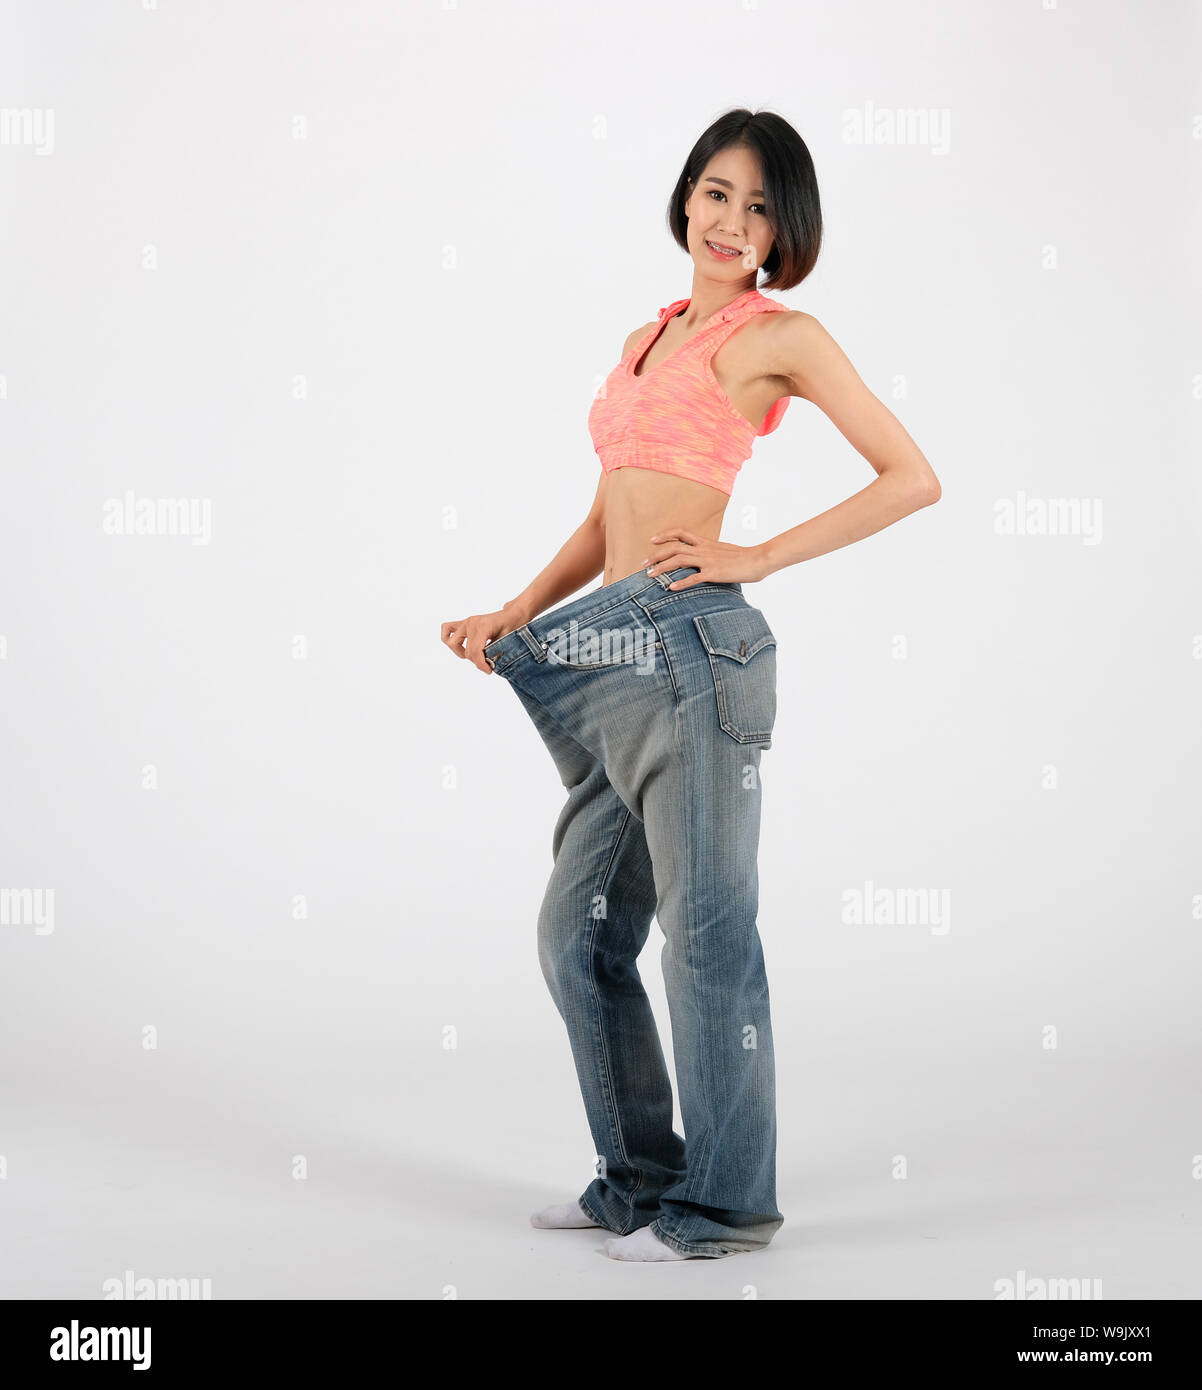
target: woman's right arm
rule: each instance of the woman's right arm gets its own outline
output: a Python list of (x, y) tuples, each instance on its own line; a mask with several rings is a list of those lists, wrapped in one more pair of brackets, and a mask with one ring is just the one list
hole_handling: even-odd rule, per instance
[[(509, 600), (499, 611), (442, 624), (442, 640), (459, 657), (468, 659), (487, 674), (491, 674), (491, 667), (483, 655), (483, 648), (491, 642), (528, 623), (537, 615), (573, 593), (604, 570), (606, 546), (605, 526), (606, 474), (603, 469), (589, 514), (551, 561), (516, 598)], [(656, 325), (658, 320), (644, 325), (630, 334), (623, 345), (621, 361)]]
[(572, 594), (603, 572), (605, 560), (605, 499), (607, 474), (602, 471), (595, 496), (588, 515), (551, 561), (517, 597), (507, 602), (500, 611), (512, 620), (506, 631), (510, 631), (531, 621), (534, 617)]
[[(501, 611), (513, 619), (505, 633), (530, 622), (539, 613), (572, 594), (604, 570), (605, 552), (605, 507), (607, 475), (603, 469), (589, 514), (550, 563), (518, 597), (506, 603)], [(622, 348), (621, 361), (658, 322), (652, 321), (633, 331), (626, 339)]]
[(442, 624), (442, 639), (459, 657), (465, 657), (486, 673), (491, 674), (491, 667), (483, 655), (484, 646), (531, 621), (538, 614), (574, 593), (605, 569), (605, 513), (606, 475), (603, 470), (589, 514), (548, 564), (519, 595), (507, 602), (495, 613), (478, 615)]

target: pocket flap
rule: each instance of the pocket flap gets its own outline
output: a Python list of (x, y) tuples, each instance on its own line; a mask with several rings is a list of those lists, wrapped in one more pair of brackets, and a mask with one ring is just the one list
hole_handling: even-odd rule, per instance
[(724, 656), (744, 664), (764, 647), (776, 644), (776, 639), (762, 613), (754, 607), (745, 607), (718, 611), (694, 616), (693, 621), (703, 644), (709, 653)]

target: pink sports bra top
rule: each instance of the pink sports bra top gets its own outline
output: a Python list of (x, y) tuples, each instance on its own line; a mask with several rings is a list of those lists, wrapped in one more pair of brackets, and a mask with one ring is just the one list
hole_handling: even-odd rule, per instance
[(670, 319), (688, 306), (690, 299), (681, 299), (659, 310), (657, 325), (640, 339), (608, 376), (590, 409), (588, 428), (605, 473), (628, 467), (649, 469), (698, 481), (730, 495), (742, 463), (751, 455), (754, 439), (776, 430), (792, 397), (785, 395), (773, 402), (759, 430), (737, 409), (717, 381), (710, 364), (717, 349), (738, 326), (757, 313), (783, 311), (787, 307), (752, 288), (710, 317), (703, 328), (661, 362), (636, 377), (633, 371)]

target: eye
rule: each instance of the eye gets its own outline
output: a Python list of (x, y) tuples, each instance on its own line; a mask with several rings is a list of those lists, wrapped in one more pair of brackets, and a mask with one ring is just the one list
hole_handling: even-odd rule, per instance
[[(726, 195), (721, 190), (711, 189), (706, 192), (712, 197), (716, 197), (726, 201)], [(762, 204), (753, 204), (751, 207), (758, 210), (760, 214), (766, 216), (766, 207)]]

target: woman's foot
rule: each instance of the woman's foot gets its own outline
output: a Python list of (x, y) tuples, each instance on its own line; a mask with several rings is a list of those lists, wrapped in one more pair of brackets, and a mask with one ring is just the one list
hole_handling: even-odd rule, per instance
[(627, 1261), (658, 1262), (687, 1260), (691, 1257), (676, 1251), (660, 1240), (647, 1225), (626, 1236), (608, 1239), (604, 1243), (605, 1252), (610, 1258)]
[(577, 1200), (567, 1203), (551, 1205), (531, 1215), (530, 1222), (534, 1227), (542, 1229), (561, 1229), (598, 1227), (597, 1223), (582, 1209)]

